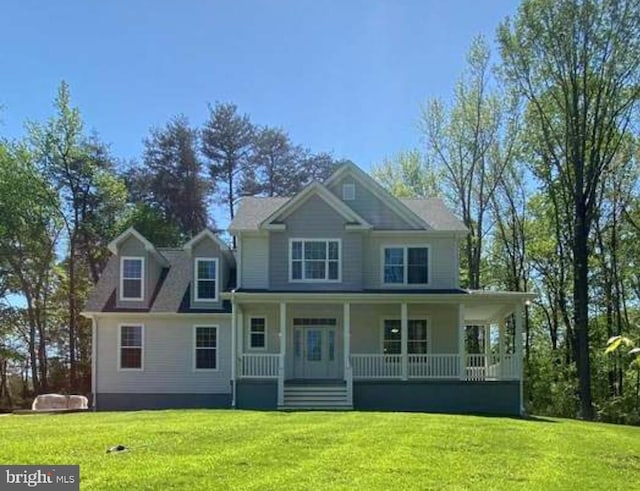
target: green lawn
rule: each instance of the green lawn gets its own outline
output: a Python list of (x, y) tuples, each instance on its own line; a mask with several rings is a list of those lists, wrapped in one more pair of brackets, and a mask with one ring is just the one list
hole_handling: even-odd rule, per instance
[[(201, 410), (100, 413), (0, 417), (0, 464), (81, 464), (81, 489), (327, 489), (421, 489), (440, 488), (463, 489), (631, 489), (640, 487), (640, 428), (588, 423), (566, 420), (532, 420), (423, 414), (346, 412), (342, 413), (303, 412), (299, 413)], [(106, 454), (105, 449), (118, 444), (131, 447), (128, 453)]]

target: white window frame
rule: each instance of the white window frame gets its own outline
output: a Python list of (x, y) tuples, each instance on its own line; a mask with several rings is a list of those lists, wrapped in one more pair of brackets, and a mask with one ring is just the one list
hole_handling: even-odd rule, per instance
[[(209, 324), (198, 324), (193, 326), (193, 334), (192, 355), (193, 359), (192, 368), (194, 372), (215, 372), (219, 371), (219, 362), (220, 340), (219, 334), (220, 332), (219, 325)], [(216, 348), (204, 347), (197, 348), (197, 328), (214, 328), (215, 330)], [(197, 349), (215, 349), (215, 368), (197, 368)]]
[[(431, 320), (430, 316), (418, 315), (416, 316), (410, 316), (406, 319), (409, 321), (421, 320), (426, 322), (427, 329), (426, 333), (427, 349), (427, 354), (432, 354), (432, 337)], [(400, 331), (401, 329), (401, 316), (385, 316), (380, 319), (380, 337), (379, 341), (380, 347), (380, 353), (384, 355), (384, 345), (385, 321), (400, 321)], [(407, 355), (415, 355), (418, 353), (410, 353), (408, 347), (411, 340), (409, 337), (407, 340)], [(407, 337), (408, 335), (408, 325), (407, 327)], [(399, 356), (401, 353), (394, 354)]]
[(343, 183), (342, 186), (342, 195), (343, 201), (354, 201), (355, 199), (355, 191), (356, 193), (355, 184), (353, 183)]
[[(289, 282), (296, 283), (338, 283), (342, 282), (342, 266), (343, 262), (342, 251), (342, 239), (338, 238), (289, 238)], [(327, 255), (325, 259), (325, 279), (309, 279), (305, 278), (304, 242), (325, 242), (326, 244)], [(328, 243), (330, 242), (337, 242), (338, 246), (338, 279), (328, 279), (329, 272)], [(293, 242), (303, 242), (302, 253), (302, 279), (293, 279)]]
[[(247, 349), (251, 351), (267, 351), (268, 338), (267, 333), (267, 325), (268, 321), (266, 315), (253, 315), (248, 317), (247, 333), (248, 345)], [(264, 347), (254, 347), (252, 344), (252, 319), (264, 319)]]
[[(145, 292), (145, 282), (146, 272), (145, 257), (141, 256), (122, 256), (120, 259), (120, 290), (119, 297), (120, 301), (143, 301)], [(136, 280), (139, 278), (124, 278), (124, 260), (137, 260), (141, 261), (141, 276), (140, 280), (141, 282), (140, 297), (124, 297), (124, 283), (125, 279), (130, 280)]]
[[(220, 274), (219, 267), (219, 259), (216, 257), (196, 257), (194, 263), (194, 300), (197, 302), (217, 302), (219, 298), (219, 278)], [(200, 262), (212, 262), (212, 260), (215, 264), (215, 280), (207, 279), (203, 279), (203, 281), (215, 281), (215, 296), (213, 299), (209, 298), (201, 298), (199, 295), (199, 289), (198, 266)]]
[[(380, 283), (386, 287), (412, 287), (410, 288), (430, 286), (431, 282), (432, 260), (431, 247), (429, 244), (385, 244), (381, 246), (380, 271)], [(408, 249), (413, 249), (415, 248), (426, 248), (428, 251), (427, 270), (427, 283), (408, 283)], [(391, 283), (385, 282), (385, 249), (403, 249), (403, 283)]]
[[(144, 371), (144, 365), (145, 351), (144, 347), (145, 341), (145, 328), (144, 324), (136, 323), (118, 323), (117, 348), (117, 371)], [(139, 368), (123, 368), (122, 365), (121, 352), (122, 348), (134, 348), (134, 346), (122, 346), (122, 327), (141, 327), (141, 344), (140, 348), (141, 352), (141, 363)]]

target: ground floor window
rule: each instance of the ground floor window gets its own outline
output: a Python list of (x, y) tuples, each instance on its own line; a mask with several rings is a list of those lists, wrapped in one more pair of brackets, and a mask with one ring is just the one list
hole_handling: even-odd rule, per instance
[(195, 369), (198, 370), (217, 369), (217, 326), (195, 326), (195, 331), (194, 335), (195, 339)]
[(119, 368), (125, 370), (141, 370), (143, 366), (143, 325), (121, 325), (119, 331)]
[(266, 318), (262, 317), (251, 317), (250, 320), (249, 333), (249, 337), (250, 349), (266, 349)]
[[(426, 354), (428, 349), (428, 327), (426, 319), (408, 319), (408, 354)], [(402, 350), (401, 335), (401, 319), (385, 319), (383, 327), (383, 354), (401, 354)]]

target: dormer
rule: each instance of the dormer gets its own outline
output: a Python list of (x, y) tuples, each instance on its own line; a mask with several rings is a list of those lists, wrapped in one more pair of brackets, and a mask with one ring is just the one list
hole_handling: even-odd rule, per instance
[(168, 266), (168, 262), (145, 237), (131, 226), (109, 244), (108, 248), (118, 259), (118, 280), (116, 288), (116, 305), (123, 308), (148, 309), (152, 295), (159, 280), (162, 269)]
[(230, 275), (235, 263), (233, 256), (228, 246), (210, 229), (205, 229), (185, 244), (183, 248), (187, 254), (191, 263), (190, 268), (191, 279), (189, 290), (191, 309), (206, 309), (217, 308), (222, 304), (221, 295), (229, 281)]

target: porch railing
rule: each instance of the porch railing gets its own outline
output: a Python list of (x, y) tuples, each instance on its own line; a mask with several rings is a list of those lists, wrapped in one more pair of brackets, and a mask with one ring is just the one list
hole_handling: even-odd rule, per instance
[(459, 378), (459, 373), (460, 369), (459, 358), (458, 354), (410, 354), (408, 357), (408, 378)]
[(351, 354), (351, 360), (354, 378), (374, 378), (378, 379), (391, 378), (399, 378), (402, 374), (402, 355), (372, 354)]
[[(505, 355), (501, 357), (497, 355), (471, 354), (465, 355), (465, 370), (461, 378), (460, 373), (460, 354), (408, 354), (407, 359), (407, 379), (461, 379), (471, 381), (500, 380), (512, 380), (518, 378), (518, 367), (516, 355)], [(403, 355), (367, 354), (352, 354), (351, 359), (354, 379), (401, 379), (403, 375)]]
[(279, 354), (252, 353), (250, 354), (244, 354), (240, 355), (240, 377), (257, 378), (278, 378)]

